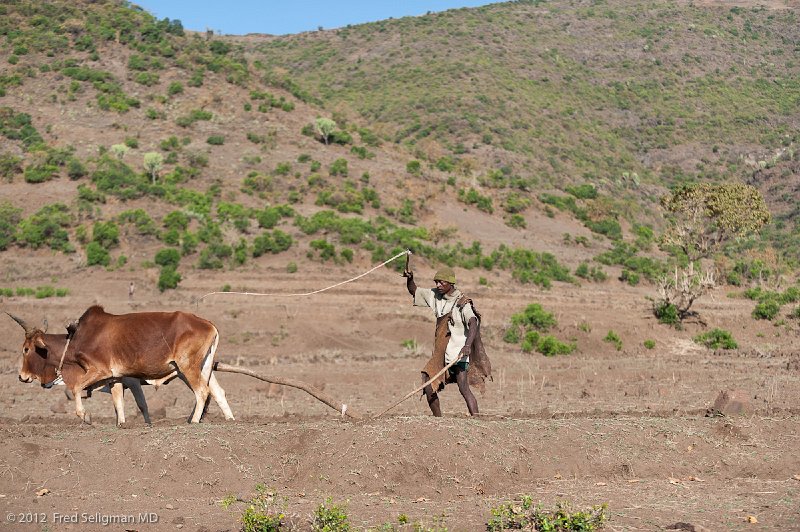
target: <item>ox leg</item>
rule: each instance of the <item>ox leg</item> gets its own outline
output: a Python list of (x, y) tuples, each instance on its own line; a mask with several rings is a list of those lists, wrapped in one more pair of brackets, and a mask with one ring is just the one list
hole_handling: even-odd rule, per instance
[(178, 375), (187, 385), (193, 392), (195, 396), (196, 403), (187, 421), (189, 423), (199, 423), (203, 415), (206, 404), (209, 397), (209, 386), (207, 381), (203, 380), (201, 373), (199, 368), (192, 371), (183, 372)]
[(196, 400), (196, 404), (192, 413), (188, 421), (191, 423), (199, 423), (202, 418), (209, 397), (210, 389), (209, 384), (213, 369), (214, 356), (218, 345), (219, 337), (217, 332), (209, 345), (207, 344), (207, 350), (203, 352), (202, 365), (189, 364), (189, 367), (181, 367), (178, 364), (178, 369), (183, 375), (184, 380), (194, 393)]
[(224, 415), (227, 420), (235, 420), (232, 411), (226, 399), (226, 396), (224, 390), (218, 382), (214, 373), (212, 372), (209, 382), (210, 391), (212, 396), (222, 410)]
[(91, 417), (89, 413), (85, 411), (82, 402), (81, 392), (88, 386), (103, 379), (108, 377), (108, 375), (104, 375), (94, 367), (88, 367), (82, 379), (76, 382), (72, 387), (72, 391), (75, 399), (76, 415), (86, 423), (91, 425)]
[(124, 402), (124, 387), (119, 381), (110, 385), (112, 398), (116, 415), (117, 426), (121, 426), (125, 423)]
[(126, 383), (131, 391), (138, 407), (143, 416), (145, 423), (149, 425), (151, 424), (148, 407), (141, 385), (137, 379), (132, 379), (131, 381)]
[(193, 390), (195, 394), (196, 404), (189, 421), (191, 423), (199, 423), (202, 418), (205, 408), (206, 403), (209, 397), (209, 389), (207, 384), (203, 383), (202, 384), (198, 384)]

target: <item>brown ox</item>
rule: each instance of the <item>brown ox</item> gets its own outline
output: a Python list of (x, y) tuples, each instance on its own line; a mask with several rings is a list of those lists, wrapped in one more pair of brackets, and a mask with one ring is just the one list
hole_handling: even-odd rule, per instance
[[(26, 383), (36, 380), (45, 388), (51, 388), (57, 377), (57, 369), (61, 363), (61, 357), (67, 341), (67, 334), (49, 334), (37, 328), (28, 326), (25, 321), (13, 315), (6, 313), (13, 319), (25, 330), (25, 338), (22, 348), (23, 357), (19, 380)], [(139, 379), (125, 377), (119, 382), (109, 383), (108, 387), (112, 397), (118, 425), (125, 424), (124, 401), (124, 388), (130, 389), (147, 424), (151, 423), (147, 405)], [(84, 372), (73, 359), (65, 357), (61, 371), (63, 384), (70, 390)]]
[(101, 382), (128, 377), (162, 381), (170, 378), (175, 371), (195, 394), (196, 404), (188, 421), (198, 423), (204, 414), (210, 393), (221, 408), (226, 419), (234, 419), (223, 390), (213, 373), (214, 358), (220, 335), (212, 322), (184, 312), (148, 312), (113, 315), (105, 312), (102, 307), (92, 305), (70, 329), (71, 337), (66, 356), (72, 356), (85, 373), (72, 386), (78, 417), (90, 424), (80, 398), (80, 391)]

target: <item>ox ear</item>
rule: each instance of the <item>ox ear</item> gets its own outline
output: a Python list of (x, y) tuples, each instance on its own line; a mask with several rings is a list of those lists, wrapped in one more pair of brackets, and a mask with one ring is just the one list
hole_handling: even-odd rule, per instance
[(74, 320), (66, 325), (67, 332), (68, 338), (72, 339), (77, 330), (79, 324), (79, 320)]

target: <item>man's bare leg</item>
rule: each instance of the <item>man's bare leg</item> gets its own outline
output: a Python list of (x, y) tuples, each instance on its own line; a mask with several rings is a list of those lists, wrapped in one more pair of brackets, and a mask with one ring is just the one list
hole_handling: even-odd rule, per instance
[(464, 398), (469, 411), (470, 415), (474, 415), (478, 413), (478, 406), (476, 398), (469, 387), (468, 380), (467, 371), (460, 370), (456, 374), (456, 380), (461, 394)]
[[(442, 417), (438, 396), (438, 393), (434, 392), (430, 384), (425, 386), (423, 390), (426, 396), (427, 401), (430, 408), (434, 417)], [(423, 378), (423, 382), (427, 382), (430, 378), (427, 373), (422, 373)]]

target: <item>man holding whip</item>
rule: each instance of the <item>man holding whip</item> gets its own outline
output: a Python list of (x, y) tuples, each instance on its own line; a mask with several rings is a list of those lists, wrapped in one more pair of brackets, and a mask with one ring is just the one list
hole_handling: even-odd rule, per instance
[[(466, 403), (470, 416), (478, 413), (477, 401), (470, 388), (470, 384), (477, 385), (482, 391), (485, 378), (491, 378), (491, 367), (480, 337), (480, 314), (475, 310), (471, 300), (462, 294), (456, 287), (456, 277), (452, 268), (445, 267), (436, 272), (434, 276), (435, 288), (420, 288), (416, 286), (413, 273), (407, 266), (404, 273), (409, 294), (413, 296), (413, 306), (431, 307), (436, 318), (435, 337), (432, 356), (422, 371), (423, 382), (427, 383), (423, 389), (433, 415), (439, 418), (442, 414), (437, 393), (444, 388), (445, 384), (455, 382)], [(442, 374), (443, 368), (448, 368), (446, 374)]]

